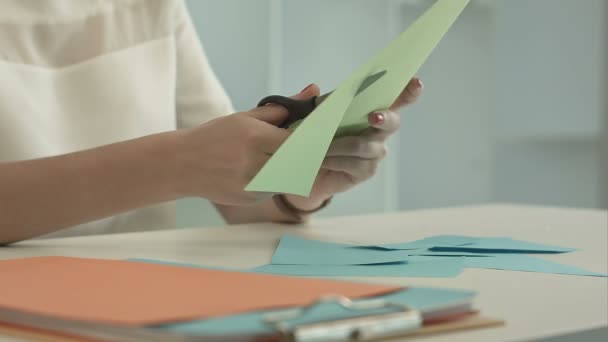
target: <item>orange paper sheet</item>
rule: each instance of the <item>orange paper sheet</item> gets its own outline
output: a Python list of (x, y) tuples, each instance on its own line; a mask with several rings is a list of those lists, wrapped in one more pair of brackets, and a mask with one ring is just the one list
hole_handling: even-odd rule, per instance
[(352, 298), (380, 295), (397, 290), (397, 287), (327, 280), (301, 278), (172, 266), (140, 262), (60, 257), (35, 257), (22, 259), (0, 261), (0, 307), (66, 319), (135, 326), (151, 325), (274, 308), (303, 305), (328, 294), (339, 294)]

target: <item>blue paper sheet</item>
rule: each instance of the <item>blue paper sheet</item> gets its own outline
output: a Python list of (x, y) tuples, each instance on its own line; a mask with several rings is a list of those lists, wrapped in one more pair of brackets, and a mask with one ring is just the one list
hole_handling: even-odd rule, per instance
[(487, 257), (465, 257), (464, 260), (466, 268), (479, 268), (505, 270), (530, 272), (549, 273), (588, 276), (607, 277), (608, 275), (600, 273), (585, 270), (577, 267), (566, 265), (551, 261), (535, 257), (518, 254), (505, 254)]
[(439, 235), (409, 242), (399, 243), (385, 244), (369, 245), (357, 246), (354, 248), (363, 249), (370, 249), (393, 250), (413, 250), (430, 248), (438, 245), (447, 246), (455, 246), (467, 244), (474, 242), (475, 238), (465, 236), (453, 235)]
[[(263, 323), (263, 319), (266, 314), (277, 311), (263, 311), (250, 313), (178, 324), (165, 325), (158, 328), (184, 334), (219, 334), (264, 333), (272, 331), (269, 327)], [(405, 290), (378, 297), (392, 302), (406, 305), (414, 309), (424, 312), (436, 307), (459, 303), (470, 300), (477, 294), (473, 291), (430, 288), (419, 288), (413, 287)], [(357, 313), (345, 310), (335, 305), (325, 304), (317, 307), (306, 315), (304, 319), (289, 322), (295, 324), (307, 323), (330, 319), (353, 317)], [(371, 314), (369, 310), (364, 314)]]
[(448, 258), (428, 256), (413, 256), (409, 263), (403, 262), (398, 262), (369, 265), (282, 265), (274, 265), (270, 264), (250, 269), (243, 270), (211, 267), (192, 264), (166, 261), (161, 261), (150, 259), (128, 259), (133, 261), (159, 263), (177, 266), (194, 267), (234, 271), (302, 276), (348, 276), (375, 277), (456, 277), (464, 270), (465, 266), (464, 258)]
[(462, 271), (464, 266), (464, 262), (463, 258), (443, 258), (430, 260), (423, 259), (413, 260), (407, 262), (370, 265), (282, 265), (268, 264), (251, 270), (254, 272), (289, 275), (300, 276), (325, 276), (368, 277), (457, 277)]
[(370, 249), (357, 249), (349, 248), (354, 245), (320, 241), (306, 239), (291, 235), (284, 235), (281, 239), (277, 248), (272, 258), (272, 264), (300, 265), (355, 265), (378, 264), (406, 261), (408, 257), (408, 251), (393, 250), (393, 251)]
[(416, 250), (416, 253), (422, 249), (426, 249), (430, 252), (463, 252), (459, 255), (466, 255), (466, 253), (484, 253), (488, 254), (497, 253), (561, 253), (574, 251), (577, 249), (571, 248), (544, 244), (517, 240), (506, 237), (474, 237), (455, 235), (440, 235), (430, 237), (423, 239), (410, 242), (391, 244), (385, 244), (366, 246), (360, 246), (360, 248), (366, 249), (405, 250)]
[(491, 256), (496, 254), (481, 253), (462, 251), (437, 251), (430, 249), (419, 249), (415, 250), (407, 250), (410, 255), (410, 259), (415, 256), (429, 256), (452, 257), (462, 257), (467, 256), (476, 257)]
[(543, 254), (562, 253), (575, 251), (576, 249), (572, 248), (538, 243), (523, 241), (505, 237), (485, 237), (481, 238), (476, 238), (475, 241), (470, 244), (460, 245), (437, 244), (429, 249), (432, 251), (470, 252), (489, 253), (514, 253), (537, 254)]

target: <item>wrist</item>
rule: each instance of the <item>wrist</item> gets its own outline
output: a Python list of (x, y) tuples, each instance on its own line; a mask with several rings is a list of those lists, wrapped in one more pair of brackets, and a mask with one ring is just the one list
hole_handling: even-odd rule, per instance
[(167, 169), (165, 182), (170, 190), (172, 197), (181, 198), (191, 196), (192, 188), (189, 173), (188, 158), (186, 155), (185, 144), (186, 134), (185, 130), (177, 130), (165, 133), (161, 133), (162, 138), (162, 147), (159, 148), (160, 152), (157, 156), (166, 170)]
[(308, 198), (300, 196), (286, 194), (284, 195), (285, 199), (293, 206), (298, 209), (304, 211), (309, 211), (314, 210), (318, 208), (324, 204), (332, 196), (312, 196)]
[[(288, 195), (282, 194), (278, 194), (272, 197), (275, 205), (283, 214), (287, 219), (283, 220), (286, 222), (297, 223), (301, 223), (306, 222), (311, 214), (321, 210), (327, 206), (331, 202), (331, 197), (326, 199), (316, 206), (309, 209), (305, 209), (297, 206), (288, 199)], [(307, 201), (300, 204), (304, 207), (306, 207), (316, 202), (317, 201)], [(299, 197), (291, 196), (293, 198), (297, 198)]]

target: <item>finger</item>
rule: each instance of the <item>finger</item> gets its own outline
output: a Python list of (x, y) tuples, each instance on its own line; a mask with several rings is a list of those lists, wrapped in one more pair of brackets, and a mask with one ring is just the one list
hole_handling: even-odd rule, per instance
[(413, 103), (417, 100), (422, 93), (424, 86), (422, 82), (419, 78), (416, 77), (411, 80), (403, 91), (391, 107), (390, 110), (397, 111), (403, 107)]
[(353, 157), (328, 157), (323, 161), (322, 168), (332, 171), (347, 173), (355, 183), (360, 183), (372, 177), (376, 173), (379, 163), (379, 159), (364, 159)]
[(287, 119), (289, 113), (285, 107), (279, 105), (273, 104), (269, 104), (264, 106), (258, 107), (247, 112), (244, 112), (243, 114), (264, 122), (265, 122), (274, 126), (278, 126)]
[[(276, 126), (278, 126), (286, 120), (289, 114), (286, 108), (282, 106), (274, 104), (268, 104), (268, 105), (256, 108), (244, 114)], [(297, 100), (302, 100), (317, 96), (320, 94), (320, 88), (315, 84), (311, 84), (295, 95), (290, 97)]]
[(386, 147), (383, 141), (366, 136), (347, 136), (336, 139), (331, 145), (326, 155), (328, 157), (356, 157), (362, 159), (378, 159), (383, 158), (386, 154)]
[(291, 98), (301, 100), (308, 99), (315, 96), (319, 96), (320, 94), (320, 88), (315, 83), (309, 85), (305, 88), (299, 93), (293, 96), (291, 96)]
[(385, 137), (394, 133), (399, 129), (400, 125), (400, 116), (396, 112), (392, 111), (384, 111), (380, 112), (374, 112), (368, 116), (368, 121), (371, 127), (384, 133)]
[(250, 138), (257, 147), (258, 150), (271, 155), (275, 153), (279, 148), (287, 139), (290, 135), (292, 131), (269, 125), (256, 125), (255, 130)]

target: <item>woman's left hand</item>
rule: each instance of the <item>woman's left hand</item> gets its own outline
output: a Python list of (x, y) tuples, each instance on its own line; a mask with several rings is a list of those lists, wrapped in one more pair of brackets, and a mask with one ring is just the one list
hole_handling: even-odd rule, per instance
[[(330, 146), (314, 185), (309, 198), (291, 195), (286, 195), (287, 200), (296, 207), (303, 210), (311, 210), (320, 206), (325, 200), (338, 193), (346, 191), (359, 184), (371, 178), (376, 172), (381, 161), (387, 154), (387, 139), (399, 130), (400, 118), (397, 112), (404, 107), (415, 102), (422, 92), (424, 84), (417, 78), (413, 78), (409, 83), (395, 102), (388, 110), (371, 113), (368, 117), (370, 127), (359, 136), (346, 136), (335, 139)], [(314, 96), (319, 94), (319, 88), (314, 84), (305, 90), (306, 95)], [(301, 98), (305, 94), (299, 94)]]

